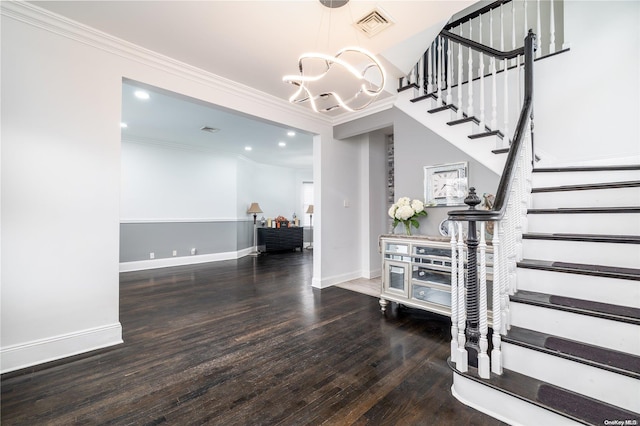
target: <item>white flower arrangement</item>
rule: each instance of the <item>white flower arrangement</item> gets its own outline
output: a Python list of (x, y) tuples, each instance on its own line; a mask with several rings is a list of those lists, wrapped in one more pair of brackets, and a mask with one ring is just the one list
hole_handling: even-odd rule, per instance
[(417, 218), (421, 216), (428, 216), (423, 202), (417, 199), (412, 200), (408, 197), (401, 197), (389, 208), (388, 215), (394, 220), (393, 225), (394, 229), (400, 222), (404, 224), (407, 235), (411, 235), (411, 225), (417, 229), (420, 225)]

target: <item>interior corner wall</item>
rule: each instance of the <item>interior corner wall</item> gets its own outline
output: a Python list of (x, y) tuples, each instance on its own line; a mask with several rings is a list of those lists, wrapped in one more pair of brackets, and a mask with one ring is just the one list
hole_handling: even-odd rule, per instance
[[(394, 126), (394, 148), (395, 198), (408, 197), (425, 201), (424, 182), (424, 167), (429, 166), (464, 161), (468, 162), (469, 185), (475, 187), (477, 194), (489, 193), (495, 194), (499, 181), (499, 176), (475, 160), (470, 158), (462, 151), (452, 145), (441, 137), (398, 109), (394, 109), (395, 113)], [(416, 233), (427, 235), (439, 235), (439, 225), (441, 221), (447, 218), (447, 212), (457, 208), (445, 207), (427, 207), (428, 216), (420, 218), (420, 228)], [(395, 232), (404, 232), (398, 227)]]
[(363, 264), (367, 267), (363, 268), (364, 278), (374, 278), (382, 275), (379, 247), (379, 237), (387, 232), (387, 172), (386, 168), (387, 158), (387, 135), (382, 131), (377, 131), (369, 134), (368, 151), (364, 157), (368, 165), (367, 187), (363, 188), (362, 192), (368, 194), (368, 204), (364, 212), (368, 211), (368, 225), (366, 230), (367, 240), (363, 248)]
[[(64, 22), (28, 2), (2, 2), (1, 29), (1, 89), (2, 94), (1, 163), (1, 302), (0, 370), (6, 372), (123, 342), (119, 317), (120, 131), (122, 80), (127, 78), (322, 136), (321, 141), (330, 141), (331, 125), (309, 114), (298, 113), (285, 104), (266, 99), (257, 99), (255, 92), (162, 56), (104, 36), (96, 31)], [(314, 253), (314, 279), (322, 280), (325, 266)], [(341, 189), (341, 181), (334, 179), (318, 197)], [(317, 160), (318, 167), (331, 167), (332, 157)], [(329, 242), (335, 234), (330, 230), (325, 237)], [(340, 215), (328, 214), (331, 219), (340, 219)]]

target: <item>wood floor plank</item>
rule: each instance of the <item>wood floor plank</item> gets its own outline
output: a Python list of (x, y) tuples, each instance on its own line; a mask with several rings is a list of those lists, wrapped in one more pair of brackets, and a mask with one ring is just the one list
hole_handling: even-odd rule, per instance
[(1, 420), (3, 425), (65, 425), (76, 424), (127, 425), (186, 424), (241, 425), (401, 425), (457, 424), (500, 425), (498, 421), (461, 404), (451, 396), (452, 375), (446, 364), (450, 341), (448, 319), (394, 305), (382, 316), (375, 297), (335, 287), (320, 290), (311, 288), (313, 252), (283, 253), (214, 263), (125, 273), (121, 274), (120, 295), (120, 315), (125, 344), (1, 376)]

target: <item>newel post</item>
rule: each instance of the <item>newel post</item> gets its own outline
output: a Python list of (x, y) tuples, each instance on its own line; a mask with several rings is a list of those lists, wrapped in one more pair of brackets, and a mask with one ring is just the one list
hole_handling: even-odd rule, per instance
[[(480, 350), (479, 342), (480, 338), (480, 331), (479, 322), (480, 318), (479, 309), (479, 291), (478, 272), (477, 251), (479, 243), (477, 235), (476, 220), (469, 220), (468, 225), (467, 250), (467, 269), (466, 298), (467, 310), (466, 333), (466, 341), (465, 346), (469, 356), (469, 364), (477, 367), (477, 361)], [(468, 196), (463, 201), (469, 206), (469, 210), (475, 210), (477, 205), (481, 202), (475, 191), (475, 187), (470, 187)]]

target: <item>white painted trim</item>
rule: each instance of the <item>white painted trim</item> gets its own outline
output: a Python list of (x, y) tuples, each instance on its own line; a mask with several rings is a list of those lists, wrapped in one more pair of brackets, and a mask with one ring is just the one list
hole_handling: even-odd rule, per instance
[(116, 323), (74, 332), (2, 348), (0, 352), (0, 372), (5, 373), (40, 364), (123, 343), (121, 323)]
[(139, 46), (24, 1), (1, 1), (0, 6), (1, 14), (30, 25), (93, 47), (101, 50), (181, 77), (216, 89), (253, 103), (258, 103), (267, 108), (275, 109), (311, 122), (322, 127), (329, 125), (333, 126), (391, 108), (395, 101), (396, 95), (375, 102), (369, 107), (357, 113), (345, 113), (335, 117), (314, 112), (309, 108), (304, 108), (271, 95), (222, 77)]
[(349, 273), (337, 275), (331, 277), (325, 278), (319, 280), (314, 277), (312, 281), (312, 286), (321, 289), (330, 287), (334, 285), (339, 284), (359, 278), (363, 277), (362, 271), (355, 271)]
[(536, 164), (536, 168), (549, 167), (586, 167), (609, 166), (634, 165), (640, 164), (640, 156), (626, 156), (624, 157), (617, 157), (601, 158), (593, 160), (588, 160), (568, 162), (560, 162), (544, 161), (544, 159)]
[(387, 110), (392, 108), (396, 102), (397, 94), (395, 94), (392, 96), (375, 102), (365, 109), (359, 111), (353, 112), (346, 112), (333, 118), (332, 125), (335, 126), (359, 119), (367, 116), (376, 113)]
[(382, 272), (381, 268), (377, 268), (379, 269), (372, 270), (367, 273), (366, 270), (364, 274), (363, 273), (363, 278), (370, 279), (372, 279), (377, 278), (382, 276)]
[(252, 222), (252, 218), (206, 218), (127, 218), (119, 220), (121, 224), (152, 223), (196, 223), (219, 222)]
[(186, 265), (196, 264), (228, 260), (238, 259), (249, 255), (252, 251), (254, 247), (251, 247), (237, 251), (207, 254), (201, 255), (174, 257), (140, 261), (122, 262), (119, 265), (119, 272), (127, 272)]

